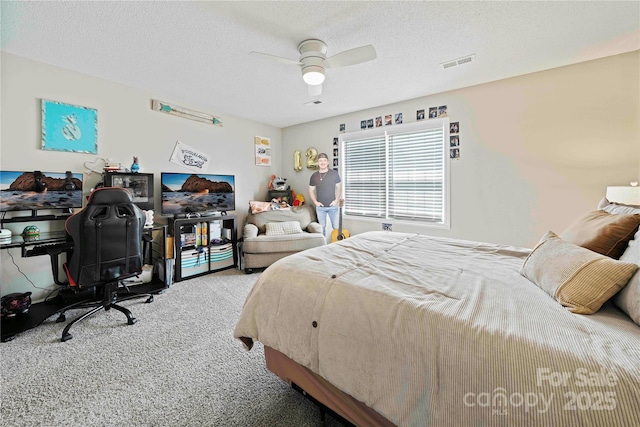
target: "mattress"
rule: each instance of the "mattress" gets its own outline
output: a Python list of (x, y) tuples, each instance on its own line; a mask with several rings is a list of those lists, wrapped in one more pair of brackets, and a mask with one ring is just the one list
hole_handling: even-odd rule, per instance
[(279, 260), (262, 274), (248, 296), (234, 333), (249, 350), (255, 340), (280, 352), (400, 426), (613, 426), (640, 425), (640, 328), (609, 303), (593, 315), (572, 314), (518, 272), (530, 249), (394, 232), (369, 232), (323, 247), (311, 249)]

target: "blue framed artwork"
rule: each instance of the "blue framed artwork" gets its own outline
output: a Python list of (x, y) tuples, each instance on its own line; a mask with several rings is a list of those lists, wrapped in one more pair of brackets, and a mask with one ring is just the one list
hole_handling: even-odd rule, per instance
[(97, 110), (90, 108), (62, 103), (43, 99), (42, 104), (42, 150), (49, 150), (97, 154)]

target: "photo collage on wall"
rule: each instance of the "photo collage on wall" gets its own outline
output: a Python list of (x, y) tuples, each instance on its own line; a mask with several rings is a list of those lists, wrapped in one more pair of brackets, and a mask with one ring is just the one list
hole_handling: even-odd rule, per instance
[[(361, 130), (390, 125), (403, 123), (403, 113), (397, 113), (383, 116), (379, 116), (372, 119), (361, 120), (360, 125)], [(460, 126), (459, 122), (450, 122), (449, 137), (449, 153), (450, 159), (456, 160), (460, 159)], [(420, 109), (416, 111), (416, 121), (422, 121), (420, 120), (448, 117), (448, 109), (446, 104), (440, 106), (430, 107), (427, 109)], [(338, 139), (334, 137), (334, 159), (333, 164), (335, 170), (339, 167), (339, 154)], [(345, 124), (340, 124), (340, 133), (345, 133)]]
[[(377, 117), (365, 120), (361, 120), (360, 125), (360, 129), (363, 130), (372, 128), (376, 128), (384, 126), (389, 126), (395, 124), (403, 124), (403, 113), (397, 113), (395, 114), (388, 114), (384, 116), (377, 116)], [(340, 133), (345, 132), (343, 123), (340, 127)]]
[(450, 141), (449, 143), (450, 153), (450, 158), (456, 160), (460, 159), (460, 144), (459, 133), (460, 127), (459, 122), (451, 122), (450, 125), (449, 137)]
[[(335, 170), (339, 170), (339, 141), (337, 137), (333, 137), (333, 169)], [(341, 125), (341, 129), (343, 125)]]
[[(450, 122), (449, 127), (449, 153), (450, 159), (454, 159), (456, 160), (460, 159), (460, 140), (459, 134), (460, 126), (459, 122)], [(426, 111), (422, 109), (416, 111), (416, 121), (424, 120), (426, 115), (425, 113), (428, 112), (428, 119), (448, 117), (447, 106), (443, 105), (444, 106), (431, 107)]]

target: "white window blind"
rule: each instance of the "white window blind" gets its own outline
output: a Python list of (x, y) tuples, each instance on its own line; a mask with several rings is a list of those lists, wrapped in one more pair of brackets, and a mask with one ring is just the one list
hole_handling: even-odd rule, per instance
[(344, 186), (345, 199), (349, 202), (345, 203), (345, 214), (350, 215), (384, 218), (386, 214), (386, 204), (387, 194), (386, 181), (387, 177), (386, 166), (386, 144), (384, 136), (377, 135), (370, 138), (357, 139), (344, 141)]
[(373, 130), (346, 135), (342, 138), (343, 154), (343, 175), (345, 198), (345, 211), (347, 215), (417, 221), (441, 224), (446, 224), (446, 184), (447, 160), (446, 131), (448, 123), (441, 119), (408, 126), (398, 126), (390, 130)]

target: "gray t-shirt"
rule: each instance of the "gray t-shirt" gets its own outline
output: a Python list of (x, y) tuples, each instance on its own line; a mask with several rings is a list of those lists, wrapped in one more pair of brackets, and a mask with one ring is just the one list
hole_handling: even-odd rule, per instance
[(325, 173), (316, 172), (311, 175), (309, 185), (316, 188), (316, 199), (325, 206), (328, 207), (331, 203), (336, 198), (335, 189), (336, 184), (340, 183), (341, 179), (339, 174), (336, 170), (330, 169)]

